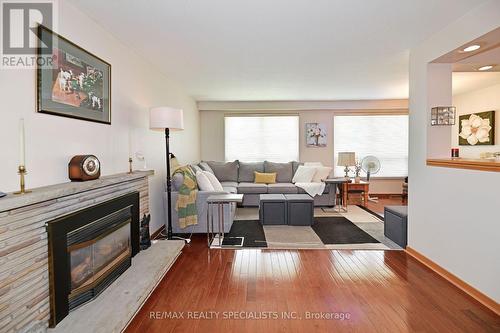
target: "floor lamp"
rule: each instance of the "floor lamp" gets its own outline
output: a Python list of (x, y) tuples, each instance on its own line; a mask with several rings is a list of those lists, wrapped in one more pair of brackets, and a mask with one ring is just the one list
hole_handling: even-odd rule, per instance
[[(150, 110), (150, 129), (157, 130), (161, 130), (165, 132), (166, 156), (166, 165), (167, 187), (167, 228), (167, 239), (173, 239), (172, 232), (172, 215), (171, 208), (172, 210), (171, 189), (171, 172), (170, 157), (174, 155), (170, 153), (169, 144), (169, 139), (170, 131), (184, 130), (183, 114), (183, 110), (169, 107), (156, 107), (151, 109)], [(186, 240), (181, 238), (179, 239)]]

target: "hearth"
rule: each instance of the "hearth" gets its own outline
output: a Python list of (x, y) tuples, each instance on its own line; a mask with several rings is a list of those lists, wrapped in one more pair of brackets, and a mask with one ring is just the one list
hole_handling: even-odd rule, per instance
[(51, 311), (50, 326), (53, 327), (65, 317), (73, 309), (95, 298), (131, 265), (131, 258), (139, 252), (139, 193), (135, 192), (57, 219), (47, 223), (49, 246), (49, 266)]

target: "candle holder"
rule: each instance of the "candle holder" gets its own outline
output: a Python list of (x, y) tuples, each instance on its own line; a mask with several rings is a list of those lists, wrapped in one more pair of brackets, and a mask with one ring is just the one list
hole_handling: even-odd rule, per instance
[(14, 192), (15, 195), (31, 193), (31, 191), (25, 189), (25, 176), (27, 173), (27, 171), (24, 165), (19, 165), (18, 169), (18, 173), (20, 176), (20, 191)]
[(132, 164), (133, 160), (130, 156), (128, 160), (129, 164), (129, 172), (127, 173), (131, 174), (133, 172), (132, 168)]

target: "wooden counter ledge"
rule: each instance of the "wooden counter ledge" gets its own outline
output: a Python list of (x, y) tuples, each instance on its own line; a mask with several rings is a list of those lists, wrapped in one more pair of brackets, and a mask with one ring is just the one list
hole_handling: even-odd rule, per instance
[(496, 160), (477, 159), (459, 158), (450, 158), (446, 159), (427, 159), (427, 165), (430, 166), (443, 167), (450, 168), (469, 169), (474, 170), (494, 172), (500, 172), (500, 161)]

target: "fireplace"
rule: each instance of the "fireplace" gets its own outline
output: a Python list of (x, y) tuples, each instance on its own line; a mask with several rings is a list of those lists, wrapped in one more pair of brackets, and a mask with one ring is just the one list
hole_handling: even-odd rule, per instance
[(49, 264), (51, 309), (50, 326), (53, 327), (65, 317), (73, 309), (95, 298), (131, 265), (131, 258), (139, 252), (139, 193), (135, 192), (85, 209), (57, 219), (47, 223), (49, 246)]

